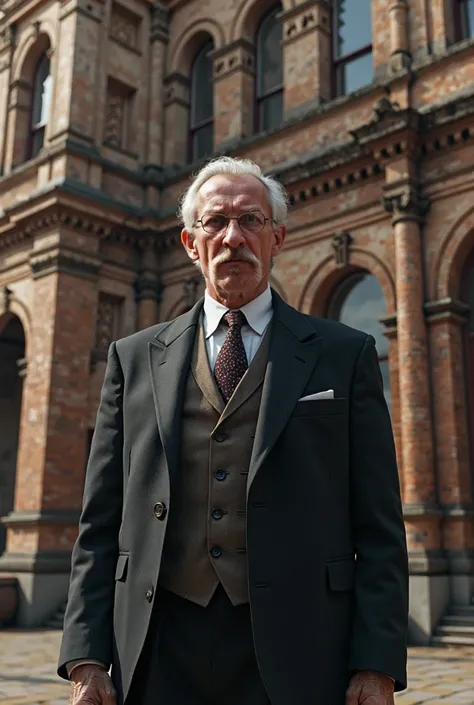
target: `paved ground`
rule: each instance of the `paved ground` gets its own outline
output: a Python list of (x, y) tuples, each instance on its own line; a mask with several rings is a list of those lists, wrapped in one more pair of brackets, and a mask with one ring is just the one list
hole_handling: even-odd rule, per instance
[[(59, 647), (60, 631), (40, 631), (0, 630), (0, 704), (5, 705), (67, 705), (69, 688), (67, 683), (55, 676), (55, 665)], [(397, 697), (397, 705), (474, 705), (474, 648), (436, 649), (417, 648), (410, 650), (409, 663), (409, 689)]]

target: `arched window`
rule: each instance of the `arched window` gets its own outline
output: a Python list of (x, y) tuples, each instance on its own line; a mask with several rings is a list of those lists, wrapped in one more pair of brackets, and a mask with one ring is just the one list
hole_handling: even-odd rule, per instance
[(214, 145), (214, 101), (212, 60), (210, 54), (213, 48), (212, 39), (201, 48), (194, 61), (191, 72), (191, 95), (190, 118), (190, 145), (189, 154), (190, 162), (212, 154)]
[(336, 291), (329, 309), (329, 317), (338, 320), (343, 323), (373, 336), (375, 340), (383, 379), (384, 393), (389, 409), (391, 408), (391, 399), (389, 379), (388, 350), (388, 341), (383, 333), (383, 329), (380, 319), (386, 314), (386, 306), (383, 292), (376, 277), (368, 272), (359, 272), (347, 278)]
[(278, 5), (269, 14), (265, 16), (258, 31), (256, 45), (257, 49), (256, 74), (256, 130), (260, 132), (270, 130), (277, 127), (281, 124), (283, 115), (283, 65), (282, 42), (282, 27), (277, 15), (281, 9)]
[(52, 88), (52, 77), (50, 73), (50, 58), (44, 53), (38, 63), (36, 69), (34, 79), (32, 99), (31, 122), (31, 131), (28, 157), (32, 158), (36, 156), (43, 146), (44, 142), (45, 127), (49, 119), (51, 102)]
[(454, 7), (456, 30), (456, 36), (457, 40), (467, 39), (474, 36), (474, 0), (454, 0)]
[(467, 398), (469, 413), (469, 419), (471, 454), (471, 460), (474, 468), (474, 250), (465, 264), (462, 280), (461, 291), (461, 297), (464, 302), (468, 304), (470, 308), (467, 321), (464, 329), (465, 355), (465, 374)]
[(372, 41), (371, 0), (334, 0), (333, 23), (334, 91), (335, 95), (345, 95), (371, 83), (373, 78)]

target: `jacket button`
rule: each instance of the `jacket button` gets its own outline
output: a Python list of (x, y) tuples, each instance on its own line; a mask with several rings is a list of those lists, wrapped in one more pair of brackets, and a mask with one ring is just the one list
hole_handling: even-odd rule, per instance
[(227, 439), (227, 434), (223, 433), (220, 432), (215, 435), (215, 439), (219, 444)]
[(213, 545), (210, 551), (211, 555), (215, 558), (219, 558), (222, 555), (223, 551), (220, 547), (215, 545), (214, 547)]
[(165, 504), (162, 502), (157, 502), (154, 506), (154, 514), (157, 519), (162, 520), (165, 518), (167, 512), (167, 508)]
[(149, 588), (146, 592), (145, 597), (150, 604), (153, 598), (154, 591), (153, 588)]
[(221, 520), (224, 514), (223, 510), (219, 508), (214, 508), (211, 513), (211, 515), (214, 520)]
[(226, 471), (222, 469), (218, 469), (215, 473), (215, 476), (218, 481), (222, 481), (226, 479)]

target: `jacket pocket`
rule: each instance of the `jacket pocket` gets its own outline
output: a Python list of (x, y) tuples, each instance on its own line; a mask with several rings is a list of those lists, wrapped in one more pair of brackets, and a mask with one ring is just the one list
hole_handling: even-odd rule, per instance
[(115, 575), (115, 580), (118, 581), (125, 582), (127, 575), (128, 564), (129, 556), (128, 554), (120, 554), (117, 561)]
[(294, 417), (309, 416), (340, 416), (344, 414), (346, 410), (346, 399), (342, 398), (338, 398), (334, 399), (321, 399), (302, 401), (298, 401), (293, 413)]
[(355, 577), (355, 567), (356, 567), (354, 558), (348, 557), (349, 558), (338, 559), (327, 562), (326, 566), (327, 570), (329, 586), (332, 591), (345, 591), (354, 589)]

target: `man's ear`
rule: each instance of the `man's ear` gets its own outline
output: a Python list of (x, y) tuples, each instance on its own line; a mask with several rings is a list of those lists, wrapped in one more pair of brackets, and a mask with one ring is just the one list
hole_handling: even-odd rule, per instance
[(282, 248), (286, 237), (287, 230), (285, 225), (279, 225), (274, 228), (274, 239), (271, 253), (273, 257), (277, 256)]
[(195, 243), (195, 239), (194, 235), (185, 229), (181, 230), (181, 241), (188, 255), (193, 262), (196, 262), (199, 258), (199, 257)]

